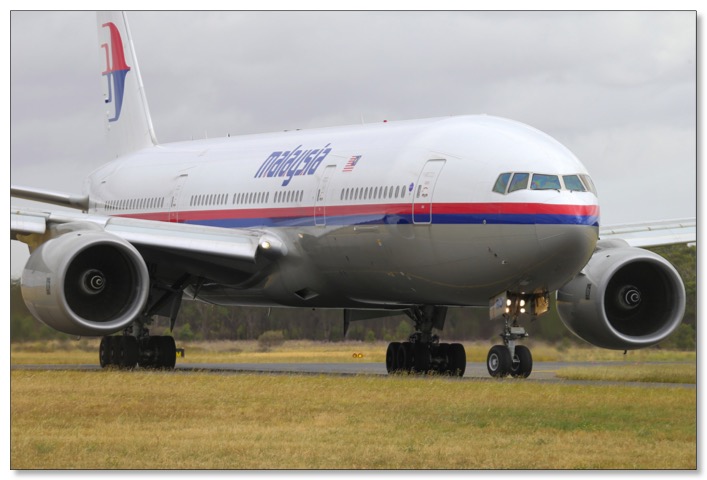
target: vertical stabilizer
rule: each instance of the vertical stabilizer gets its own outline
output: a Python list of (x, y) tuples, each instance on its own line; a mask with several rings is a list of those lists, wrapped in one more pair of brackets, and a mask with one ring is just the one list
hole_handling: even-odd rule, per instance
[(126, 16), (124, 12), (97, 12), (99, 47), (101, 49), (102, 75), (107, 134), (112, 154), (116, 157), (142, 149), (157, 145), (156, 137), (154, 131)]

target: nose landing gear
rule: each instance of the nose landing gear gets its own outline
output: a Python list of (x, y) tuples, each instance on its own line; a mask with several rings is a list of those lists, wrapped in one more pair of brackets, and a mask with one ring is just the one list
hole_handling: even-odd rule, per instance
[(515, 345), (517, 341), (528, 336), (524, 329), (515, 323), (509, 326), (507, 318), (501, 336), (505, 345), (496, 345), (491, 348), (487, 357), (487, 368), (490, 375), (495, 378), (504, 377), (510, 375), (516, 378), (527, 378), (532, 371), (533, 362), (531, 352), (526, 346), (520, 345)]

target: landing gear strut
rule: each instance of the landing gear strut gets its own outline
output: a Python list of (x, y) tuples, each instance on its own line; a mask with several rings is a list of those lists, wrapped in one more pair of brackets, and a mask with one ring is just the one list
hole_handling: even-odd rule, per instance
[(431, 334), (433, 327), (442, 330), (446, 313), (446, 307), (424, 306), (426, 307), (416, 307), (406, 312), (409, 317), (415, 322), (416, 333), (412, 334), (406, 342), (393, 342), (389, 344), (386, 354), (386, 366), (388, 373), (425, 373), (432, 372), (462, 377), (466, 367), (466, 355), (463, 345), (458, 343), (448, 344), (439, 342), (439, 336)]
[(487, 357), (487, 367), (489, 374), (493, 377), (504, 377), (510, 375), (517, 378), (527, 378), (532, 371), (533, 362), (530, 350), (525, 346), (515, 344), (520, 339), (528, 336), (524, 329), (515, 322), (510, 327), (506, 317), (504, 332), (500, 335), (503, 339), (504, 345), (496, 345), (491, 348)]

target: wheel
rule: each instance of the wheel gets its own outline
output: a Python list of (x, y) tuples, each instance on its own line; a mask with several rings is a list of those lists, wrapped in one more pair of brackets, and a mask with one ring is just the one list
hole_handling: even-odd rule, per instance
[(452, 359), (450, 355), (450, 345), (447, 343), (441, 343), (437, 346), (436, 351), (433, 351), (433, 356), (435, 360), (433, 363), (433, 367), (434, 371), (442, 375), (450, 375), (452, 372)]
[(466, 367), (467, 360), (465, 350), (463, 345), (459, 343), (454, 343), (449, 346), (449, 365), (448, 369), (450, 374), (462, 377), (464, 374)]
[(511, 367), (511, 376), (518, 378), (527, 378), (532, 371), (533, 362), (530, 350), (526, 346), (520, 345), (515, 347), (515, 357)]
[(150, 336), (142, 345), (144, 349), (139, 355), (139, 360), (138, 360), (140, 367), (147, 369), (160, 368), (159, 361), (159, 346), (161, 337), (157, 336)]
[(398, 351), (401, 345), (399, 342), (391, 342), (388, 346), (386, 354), (386, 369), (389, 374), (394, 373), (398, 370)]
[(104, 336), (101, 340), (99, 348), (99, 362), (101, 367), (105, 368), (111, 365), (111, 344), (113, 337), (108, 336)]
[(416, 372), (423, 373), (427, 373), (430, 369), (430, 349), (428, 343), (419, 342), (412, 344), (413, 349), (414, 367)]
[(169, 336), (161, 336), (158, 345), (159, 357), (158, 366), (161, 368), (170, 370), (175, 368), (176, 360), (176, 345), (173, 337)]
[(115, 337), (111, 337), (112, 339), (111, 346), (112, 344), (111, 357), (111, 364), (120, 368), (123, 365), (125, 353), (125, 344), (123, 340), (124, 336), (117, 336)]
[(413, 357), (412, 344), (409, 342), (402, 342), (399, 347), (397, 353), (397, 367), (398, 371), (406, 373), (410, 373), (412, 368)]
[(487, 357), (487, 368), (490, 375), (495, 378), (507, 376), (511, 371), (512, 361), (509, 350), (504, 345), (495, 345), (490, 350)]
[(134, 369), (138, 362), (138, 343), (136, 338), (129, 335), (127, 336), (120, 337), (120, 340), (123, 345), (122, 349), (123, 351), (122, 361), (121, 362), (120, 367), (124, 369)]

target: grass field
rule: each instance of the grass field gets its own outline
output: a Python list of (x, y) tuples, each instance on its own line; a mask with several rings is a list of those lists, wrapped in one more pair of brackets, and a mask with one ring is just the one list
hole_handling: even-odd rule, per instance
[(523, 381), (471, 382), (439, 378), (391, 377), (319, 377), (274, 375), (224, 375), (203, 373), (98, 371), (92, 372), (11, 372), (11, 468), (22, 469), (488, 469), (696, 469), (696, 391), (680, 388), (581, 387), (555, 384), (531, 384)]
[[(371, 376), (349, 377), (198, 373), (106, 370), (82, 372), (60, 371), (11, 371), (11, 469), (692, 469), (696, 469), (696, 390), (683, 388), (651, 388), (620, 386), (586, 386), (534, 383), (508, 379), (501, 381), (461, 381), (457, 379)], [(259, 352), (256, 343), (187, 345), (188, 362), (276, 361), (383, 361), (380, 344), (286, 344), (271, 352)], [(57, 346), (12, 346), (11, 363), (89, 363), (96, 363), (96, 351), (90, 346), (72, 345), (55, 358)], [(475, 357), (489, 346), (467, 345), (470, 361), (484, 361)], [(682, 354), (653, 351), (665, 360), (690, 360)], [(535, 356), (565, 354), (534, 346)], [(582, 358), (604, 353), (574, 352)], [(364, 353), (363, 359), (353, 359), (353, 353)], [(646, 362), (657, 359), (643, 353)]]

